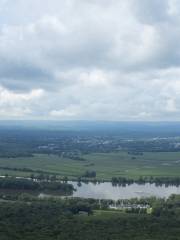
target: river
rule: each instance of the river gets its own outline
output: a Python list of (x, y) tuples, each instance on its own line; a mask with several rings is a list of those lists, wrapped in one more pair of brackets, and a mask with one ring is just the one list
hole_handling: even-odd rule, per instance
[(73, 194), (73, 197), (89, 198), (100, 199), (111, 199), (115, 200), (122, 199), (128, 199), (132, 198), (149, 197), (154, 196), (158, 198), (166, 198), (170, 196), (172, 194), (180, 194), (180, 186), (167, 186), (163, 185), (161, 186), (157, 186), (154, 184), (147, 183), (143, 185), (140, 185), (135, 183), (130, 185), (122, 186), (114, 186), (109, 182), (101, 183), (97, 184), (91, 183), (81, 183), (81, 187), (80, 185), (79, 187), (77, 182), (68, 182), (72, 184), (76, 190)]

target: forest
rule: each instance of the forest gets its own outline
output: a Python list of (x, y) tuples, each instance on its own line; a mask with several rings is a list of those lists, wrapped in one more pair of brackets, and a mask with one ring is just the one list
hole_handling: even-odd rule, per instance
[(61, 182), (53, 181), (36, 181), (20, 178), (7, 177), (3, 178), (0, 178), (0, 190), (12, 190), (37, 191), (44, 191), (44, 192), (48, 191), (52, 192), (54, 191), (58, 193), (60, 195), (71, 195), (75, 189), (73, 187), (71, 184)]
[(27, 198), (24, 200), (0, 202), (0, 235), (2, 240), (32, 240), (36, 239), (51, 240), (73, 240), (77, 239), (102, 240), (120, 240), (118, 239), (142, 240), (146, 239), (153, 240), (160, 240), (164, 239), (171, 240), (180, 239), (180, 196), (172, 195), (167, 201), (161, 200), (153, 200), (153, 214), (128, 212), (102, 210), (96, 210), (97, 206), (95, 200), (72, 199), (64, 201), (65, 200), (34, 200)]

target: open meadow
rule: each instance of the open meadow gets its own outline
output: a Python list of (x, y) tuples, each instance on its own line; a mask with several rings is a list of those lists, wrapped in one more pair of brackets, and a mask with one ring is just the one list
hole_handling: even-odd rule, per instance
[(55, 174), (61, 176), (66, 176), (72, 179), (78, 177), (82, 176), (87, 170), (92, 171), (96, 171), (96, 175), (97, 179), (106, 180), (111, 180), (112, 177), (117, 177), (121, 176), (135, 179), (141, 176), (165, 176), (172, 177), (179, 176), (180, 168), (180, 152), (145, 152), (141, 155), (131, 155), (124, 151), (120, 152), (104, 153), (95, 153), (84, 155), (82, 156), (85, 161), (76, 160), (68, 158), (64, 158), (56, 155), (40, 154), (35, 154), (34, 157), (1, 158), (0, 159), (0, 174), (2, 175), (7, 174), (15, 176), (30, 176), (31, 173), (35, 174), (41, 171), (47, 174)]

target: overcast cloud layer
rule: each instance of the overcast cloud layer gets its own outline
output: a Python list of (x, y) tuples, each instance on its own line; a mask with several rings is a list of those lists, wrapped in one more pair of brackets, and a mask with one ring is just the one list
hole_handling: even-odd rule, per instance
[(0, 0), (0, 119), (54, 119), (117, 120), (180, 120), (180, 0), (174, 0)]

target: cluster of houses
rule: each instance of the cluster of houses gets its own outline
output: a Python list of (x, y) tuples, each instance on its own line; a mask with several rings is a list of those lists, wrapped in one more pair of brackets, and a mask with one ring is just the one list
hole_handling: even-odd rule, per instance
[(129, 203), (124, 203), (123, 201), (120, 203), (115, 202), (114, 204), (109, 205), (109, 209), (120, 210), (124, 210), (139, 209), (147, 209), (145, 210), (151, 209), (150, 205), (148, 204), (139, 204), (131, 203), (133, 204)]

